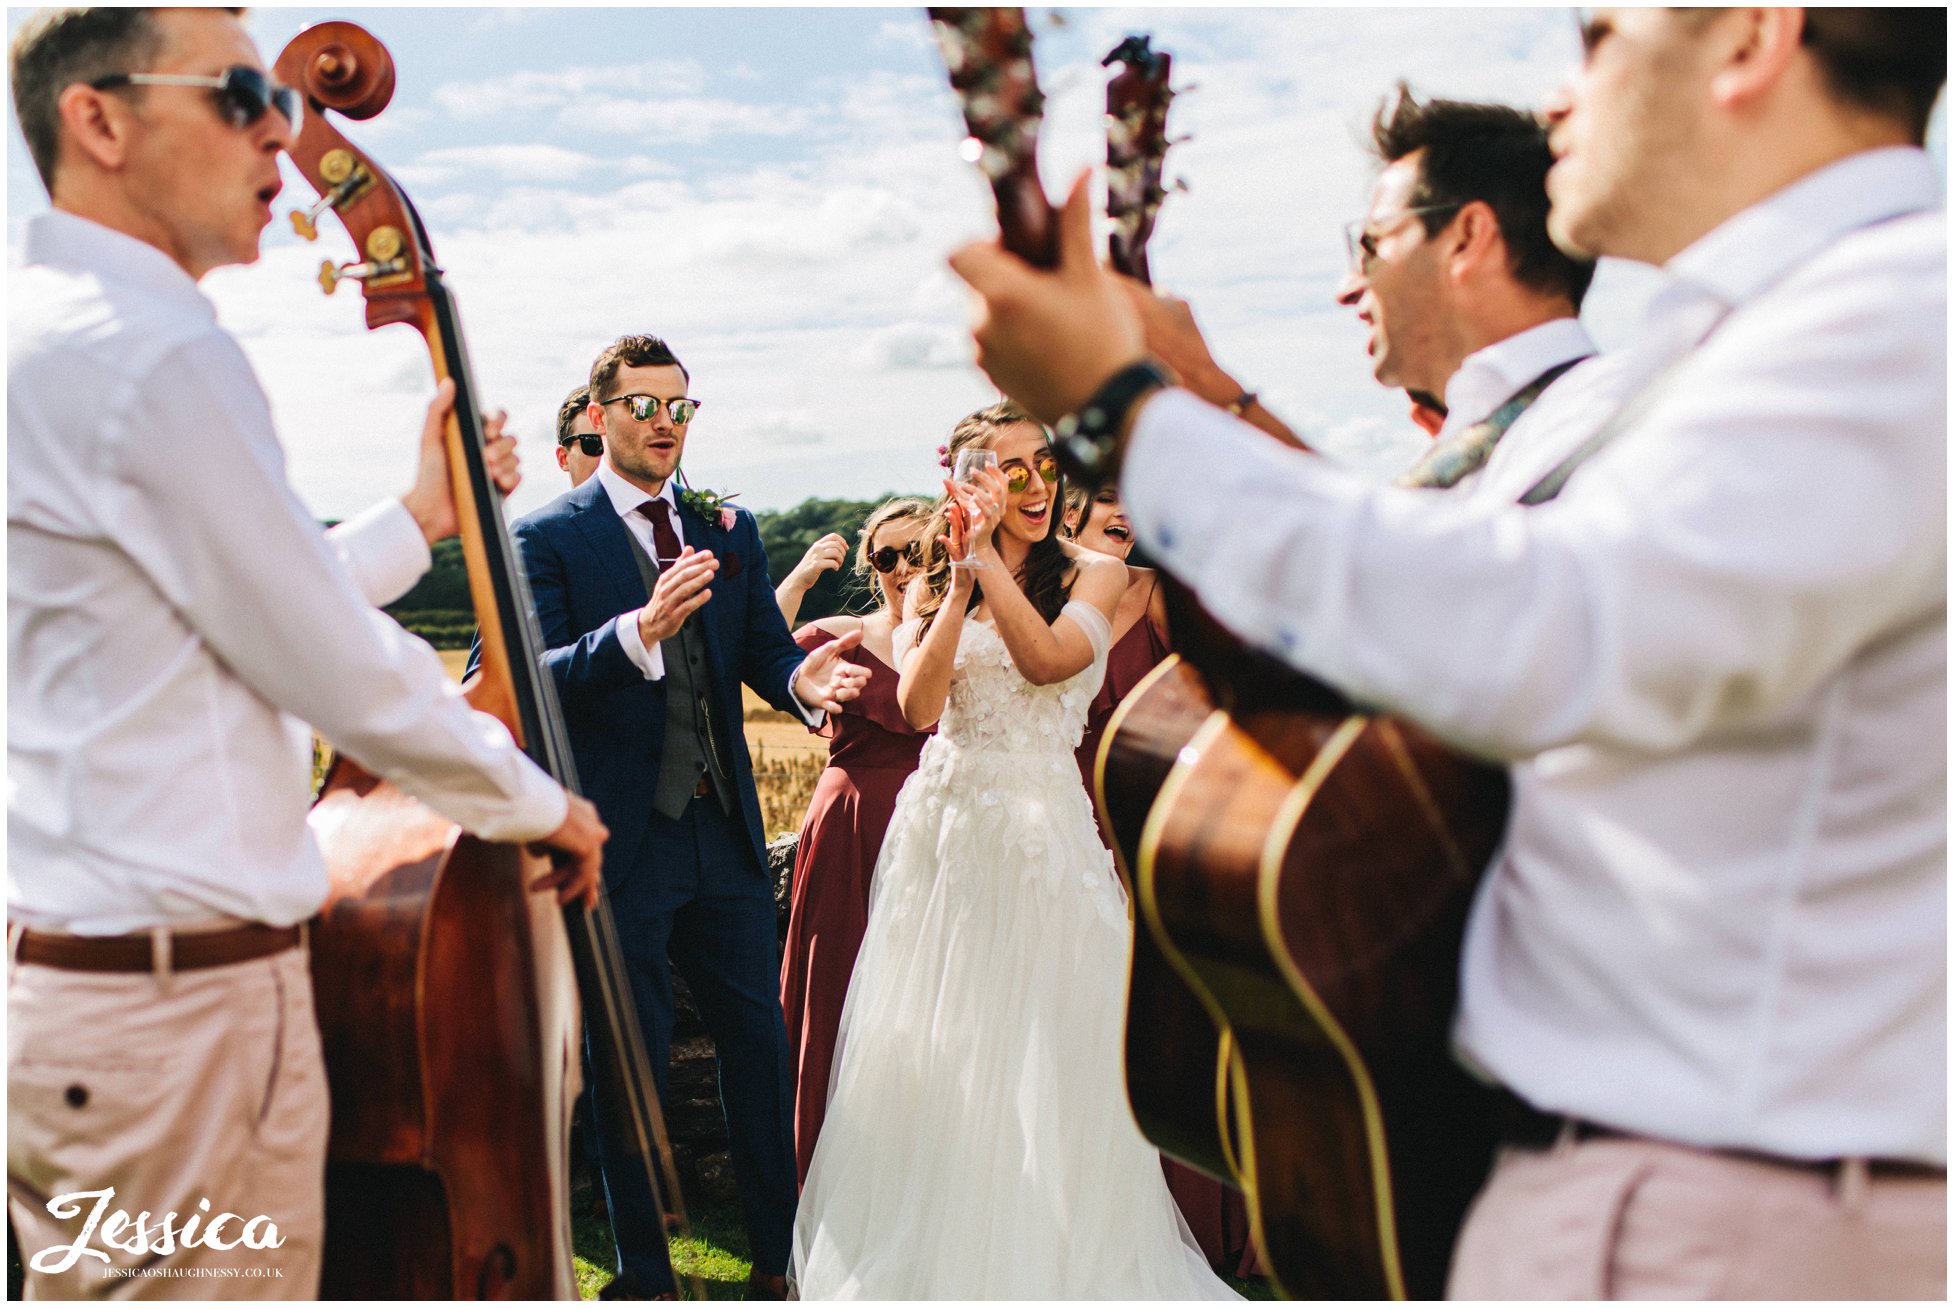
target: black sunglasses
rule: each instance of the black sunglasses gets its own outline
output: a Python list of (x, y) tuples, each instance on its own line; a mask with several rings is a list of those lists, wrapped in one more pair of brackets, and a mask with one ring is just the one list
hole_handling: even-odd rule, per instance
[(675, 426), (682, 426), (688, 423), (696, 412), (701, 402), (695, 399), (681, 397), (665, 401), (659, 397), (640, 394), (631, 394), (597, 402), (602, 406), (623, 402), (628, 404), (631, 416), (637, 421), (644, 422), (655, 418), (661, 406), (666, 407)]
[(87, 83), (94, 90), (108, 90), (123, 86), (169, 85), (207, 88), (215, 91), (219, 115), (234, 128), (245, 129), (258, 123), (269, 109), (277, 109), (295, 132), (300, 128), (303, 101), (296, 90), (275, 82), (261, 69), (239, 65), (227, 69), (220, 75), (202, 75), (131, 73), (106, 75)]
[(884, 546), (873, 551), (869, 556), (870, 563), (877, 572), (886, 574), (894, 570), (899, 560), (907, 561), (912, 567), (921, 567), (923, 559), (920, 542), (912, 541), (899, 549), (893, 546)]
[(567, 448), (574, 443), (586, 457), (601, 457), (604, 448), (601, 435), (593, 433), (579, 433), (560, 439), (559, 445)]

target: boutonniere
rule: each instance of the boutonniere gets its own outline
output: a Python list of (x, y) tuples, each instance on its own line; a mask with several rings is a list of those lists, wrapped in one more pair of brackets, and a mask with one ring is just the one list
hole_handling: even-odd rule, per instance
[(680, 471), (678, 495), (681, 502), (709, 523), (715, 523), (721, 530), (730, 531), (735, 523), (735, 513), (728, 503), (737, 497), (737, 493), (724, 493), (692, 488)]

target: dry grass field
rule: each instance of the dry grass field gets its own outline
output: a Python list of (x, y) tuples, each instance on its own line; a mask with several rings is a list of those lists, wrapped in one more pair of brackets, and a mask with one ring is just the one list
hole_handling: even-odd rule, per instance
[[(755, 780), (761, 802), (763, 826), (769, 838), (799, 828), (816, 780), (825, 765), (827, 742), (811, 734), (800, 722), (768, 705), (743, 686), (744, 730), (754, 765)], [(466, 651), (448, 650), (439, 652), (450, 675), (459, 679), (466, 663)]]

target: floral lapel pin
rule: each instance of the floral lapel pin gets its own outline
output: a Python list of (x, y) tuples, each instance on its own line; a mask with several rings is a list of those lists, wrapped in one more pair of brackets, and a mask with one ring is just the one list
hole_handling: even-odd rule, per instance
[[(728, 503), (738, 495), (692, 488), (679, 470), (677, 495), (681, 503), (709, 525), (713, 525), (723, 532), (731, 532), (736, 520), (735, 510)], [(743, 562), (737, 552), (727, 551), (720, 556), (728, 578), (739, 576), (743, 570)]]

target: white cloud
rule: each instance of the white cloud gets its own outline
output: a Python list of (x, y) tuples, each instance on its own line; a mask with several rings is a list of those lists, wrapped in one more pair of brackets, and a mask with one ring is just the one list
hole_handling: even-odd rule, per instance
[(543, 111), (558, 109), (589, 98), (595, 93), (649, 95), (694, 95), (704, 89), (707, 81), (706, 69), (693, 59), (659, 59), (639, 63), (540, 70), (524, 70), (486, 79), (466, 79), (438, 86), (430, 97), (436, 105), (457, 119), (517, 122)]
[(538, 143), (449, 147), (431, 150), (392, 171), (402, 184), (422, 186), (445, 186), (463, 180), (480, 184), (499, 184), (518, 180), (540, 184), (567, 183), (603, 170), (618, 167), (614, 161), (557, 145)]

